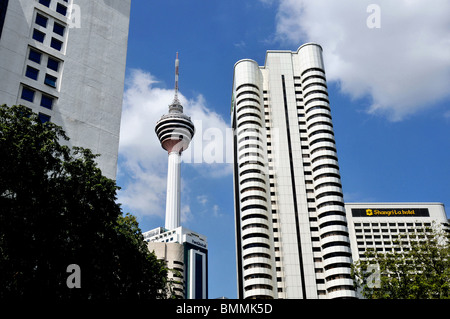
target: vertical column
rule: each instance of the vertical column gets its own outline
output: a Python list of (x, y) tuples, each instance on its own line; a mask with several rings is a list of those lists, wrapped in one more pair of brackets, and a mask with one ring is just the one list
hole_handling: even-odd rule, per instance
[(179, 152), (174, 151), (169, 153), (168, 160), (167, 192), (166, 201), (166, 209), (165, 228), (171, 230), (179, 227), (180, 223), (180, 160), (181, 156)]
[(276, 297), (276, 277), (273, 238), (272, 219), (270, 207), (270, 200), (269, 181), (266, 173), (267, 155), (265, 136), (264, 115), (262, 93), (262, 74), (256, 62), (251, 60), (241, 60), (235, 64), (234, 98), (235, 97), (234, 117), (236, 124), (237, 145), (235, 145), (237, 152), (237, 168), (235, 176), (239, 183), (238, 188), (239, 194), (236, 198), (240, 210), (236, 212), (239, 226), (237, 244), (241, 259), (237, 263), (243, 267), (240, 272), (242, 283), (243, 299), (272, 299)]
[(314, 44), (307, 44), (299, 48), (301, 78), (307, 130), (316, 208), (319, 230), (321, 249), (323, 273), (328, 298), (349, 298), (356, 297), (350, 274), (352, 262), (349, 237), (336, 148), (324, 68), (321, 47)]

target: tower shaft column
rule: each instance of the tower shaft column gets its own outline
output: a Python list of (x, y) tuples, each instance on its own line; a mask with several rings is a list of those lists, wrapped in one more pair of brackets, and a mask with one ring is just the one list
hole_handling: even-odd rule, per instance
[(180, 226), (180, 168), (181, 154), (175, 151), (169, 152), (168, 161), (167, 191), (166, 200), (166, 209), (165, 224), (165, 228), (171, 230), (176, 228)]

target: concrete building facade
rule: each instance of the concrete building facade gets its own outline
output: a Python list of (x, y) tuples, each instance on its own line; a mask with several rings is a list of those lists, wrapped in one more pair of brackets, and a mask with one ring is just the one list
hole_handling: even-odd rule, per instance
[(100, 168), (105, 176), (115, 179), (116, 174), (127, 48), (131, 0), (0, 0), (0, 103), (10, 105), (18, 104), (26, 106), (38, 114), (42, 121), (51, 121), (63, 127), (70, 139), (69, 146), (79, 146), (89, 148), (94, 152), (101, 155), (97, 160)]
[(160, 227), (143, 233), (144, 239), (148, 244), (149, 250), (154, 252), (158, 258), (166, 261), (169, 272), (168, 279), (173, 281), (173, 293), (178, 297), (184, 299), (208, 299), (208, 245), (206, 237), (190, 230), (184, 227), (179, 227), (172, 230), (167, 230), (164, 228)]
[(171, 293), (182, 299), (185, 298), (185, 289), (184, 266), (184, 252), (183, 245), (176, 242), (169, 243), (167, 242), (159, 242), (149, 242), (148, 245), (149, 250), (155, 253), (158, 258), (166, 261), (167, 268), (170, 270), (167, 277), (169, 281), (172, 285), (171, 289)]

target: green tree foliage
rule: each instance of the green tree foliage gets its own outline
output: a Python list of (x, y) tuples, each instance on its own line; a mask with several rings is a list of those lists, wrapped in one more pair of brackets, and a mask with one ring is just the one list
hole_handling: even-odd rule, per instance
[(365, 253), (365, 257), (352, 264), (352, 275), (356, 288), (359, 288), (364, 297), (368, 299), (450, 299), (450, 257), (449, 234), (437, 224), (432, 227), (420, 229), (415, 235), (409, 234), (411, 244), (407, 245), (406, 236), (399, 236), (392, 253), (380, 253), (370, 250)]
[[(116, 199), (117, 187), (115, 181), (104, 177), (94, 161), (96, 157), (89, 149), (77, 148), (71, 149), (63, 144), (68, 138), (62, 128), (50, 122), (42, 124), (36, 114), (21, 106), (8, 107), (4, 105), (0, 107), (0, 298), (30, 298), (114, 300), (121, 299), (150, 299), (166, 297), (167, 270), (164, 263), (158, 260), (147, 248), (135, 217), (128, 214), (124, 216)], [(72, 274), (66, 270), (71, 263), (79, 266), (81, 288), (69, 288), (65, 280)]]

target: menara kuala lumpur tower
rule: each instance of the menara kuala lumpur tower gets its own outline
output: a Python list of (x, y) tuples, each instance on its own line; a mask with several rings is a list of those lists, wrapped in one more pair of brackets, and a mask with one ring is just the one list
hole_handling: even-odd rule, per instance
[(183, 108), (178, 98), (179, 59), (177, 54), (175, 65), (175, 93), (173, 102), (169, 106), (169, 113), (162, 116), (156, 125), (155, 130), (163, 148), (168, 152), (168, 170), (165, 227), (159, 227), (146, 232), (143, 235), (150, 251), (154, 252), (158, 259), (164, 260), (169, 270), (168, 279), (173, 283), (173, 292), (176, 298), (195, 299), (208, 299), (207, 237), (190, 230), (180, 225), (180, 169), (181, 153), (188, 148), (195, 131), (194, 126), (190, 118), (183, 113)]
[(171, 230), (180, 226), (180, 164), (182, 151), (187, 149), (195, 132), (194, 125), (189, 117), (183, 113), (183, 107), (178, 98), (178, 87), (179, 65), (178, 52), (175, 63), (175, 93), (173, 102), (169, 107), (169, 113), (162, 116), (156, 125), (155, 130), (162, 146), (168, 153), (168, 167), (166, 205), (165, 228)]

